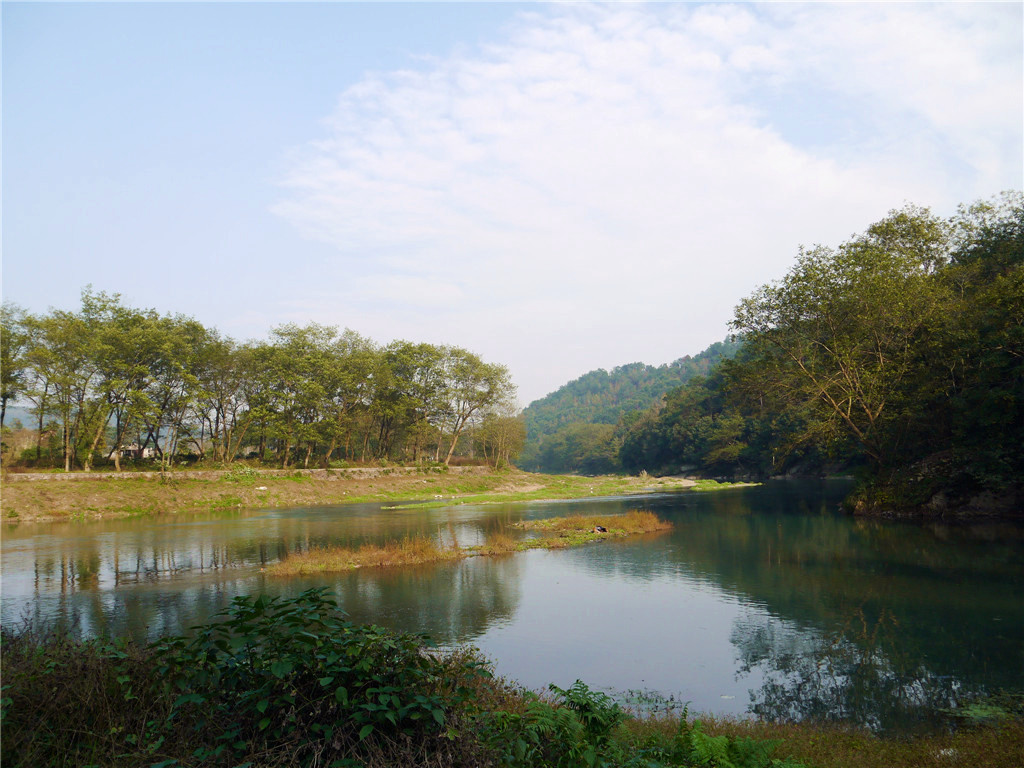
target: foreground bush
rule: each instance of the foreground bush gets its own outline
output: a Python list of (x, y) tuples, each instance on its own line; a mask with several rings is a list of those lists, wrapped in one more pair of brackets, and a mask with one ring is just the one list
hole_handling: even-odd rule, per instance
[(317, 765), (453, 765), (477, 760), (472, 748), (459, 757), (458, 716), (487, 672), (472, 655), (435, 656), (427, 652), (425, 638), (352, 624), (322, 590), (311, 590), (294, 599), (237, 597), (219, 621), (199, 627), (191, 638), (166, 638), (144, 649), (126, 642), (74, 641), (62, 636), (4, 635), (3, 764), (8, 765)]

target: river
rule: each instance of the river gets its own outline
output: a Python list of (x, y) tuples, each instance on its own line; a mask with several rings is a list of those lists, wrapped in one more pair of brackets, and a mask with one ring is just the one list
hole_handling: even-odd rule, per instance
[[(400, 510), (377, 504), (266, 510), (60, 524), (9, 524), (3, 528), (1, 621), (6, 628), (23, 623), (62, 624), (81, 634), (131, 635), (141, 640), (178, 632), (207, 619), (241, 593), (295, 594), (311, 586), (329, 586), (353, 619), (432, 635), (440, 644), (472, 643), (493, 661), (497, 672), (532, 689), (581, 680), (598, 689), (690, 703), (690, 710), (781, 719), (817, 718), (904, 733), (928, 725), (935, 710), (968, 693), (1024, 689), (1024, 526), (1004, 521), (959, 525), (854, 519), (836, 512), (848, 483), (784, 482), (705, 493), (683, 492), (594, 500)], [(584, 546), (388, 571), (363, 570), (317, 578), (272, 578), (260, 569), (291, 552), (326, 544), (355, 544), (423, 533), (468, 545), (519, 520), (578, 513), (613, 514), (633, 508), (648, 509), (676, 525), (667, 533)]]

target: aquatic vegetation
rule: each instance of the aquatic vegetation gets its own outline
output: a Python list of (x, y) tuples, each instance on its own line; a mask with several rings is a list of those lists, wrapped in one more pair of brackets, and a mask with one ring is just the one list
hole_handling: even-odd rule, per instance
[(336, 547), (313, 548), (304, 552), (292, 554), (267, 570), (274, 575), (301, 575), (317, 573), (345, 571), (361, 567), (392, 567), (421, 564), (459, 559), (465, 555), (458, 548), (440, 546), (430, 537), (405, 538), (381, 545), (367, 544), (358, 548)]
[(355, 549), (347, 547), (313, 548), (304, 552), (293, 553), (267, 569), (271, 575), (299, 575), (346, 571), (362, 567), (394, 567), (456, 560), (473, 556), (492, 556), (540, 548), (561, 549), (603, 539), (671, 529), (672, 525), (649, 512), (634, 510), (625, 515), (611, 516), (575, 516), (520, 523), (514, 527), (543, 534), (530, 538), (515, 537), (506, 531), (491, 534), (484, 544), (462, 547), (453, 539), (449, 545), (441, 545), (429, 537), (406, 538), (381, 545), (368, 544)]
[(691, 490), (700, 492), (722, 490), (739, 487), (748, 487), (760, 485), (762, 483), (744, 482), (724, 482), (713, 479), (697, 479)]

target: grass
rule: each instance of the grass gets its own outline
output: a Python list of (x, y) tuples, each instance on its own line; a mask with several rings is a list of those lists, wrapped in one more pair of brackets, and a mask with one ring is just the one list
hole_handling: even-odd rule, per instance
[[(700, 716), (704, 728), (709, 735), (722, 735), (734, 740), (752, 739), (757, 742), (776, 742), (775, 758), (790, 758), (815, 768), (949, 768), (953, 766), (970, 766), (974, 768), (1019, 768), (1024, 765), (1024, 720), (1019, 717), (994, 725), (962, 728), (906, 738), (880, 737), (864, 730), (809, 723), (781, 723)], [(655, 715), (628, 720), (626, 724), (629, 739), (636, 744), (663, 741), (679, 731), (680, 717), (679, 713), (661, 716)]]
[(492, 471), (485, 468), (460, 468), (378, 476), (276, 474), (238, 466), (226, 473), (171, 475), (164, 481), (127, 474), (122, 478), (67, 481), (49, 479), (6, 481), (0, 500), (0, 518), (14, 523), (10, 511), (17, 510), (17, 522), (83, 520), (136, 516), (142, 511), (154, 515), (206, 513), (213, 509), (282, 507), (383, 502), (404, 508), (440, 507), (455, 504), (504, 503), (616, 496), (688, 487), (694, 482), (678, 478), (650, 478), (619, 476), (590, 477), (534, 474), (511, 470)]
[(722, 482), (712, 479), (698, 479), (692, 487), (693, 491), (701, 492), (722, 490), (739, 487), (749, 487), (761, 485), (761, 483), (745, 482)]
[[(633, 510), (625, 515), (611, 516), (575, 516), (520, 523), (513, 527), (541, 534), (530, 538), (515, 537), (504, 530), (491, 534), (482, 545), (460, 547), (457, 542), (445, 547), (428, 537), (407, 538), (382, 545), (364, 545), (356, 549), (341, 547), (314, 548), (305, 552), (292, 554), (266, 569), (271, 575), (288, 576), (349, 571), (361, 567), (388, 568), (458, 560), (474, 556), (493, 556), (534, 549), (561, 549), (596, 541), (670, 529), (672, 525), (649, 512)], [(596, 530), (598, 526), (608, 529), (602, 533)]]

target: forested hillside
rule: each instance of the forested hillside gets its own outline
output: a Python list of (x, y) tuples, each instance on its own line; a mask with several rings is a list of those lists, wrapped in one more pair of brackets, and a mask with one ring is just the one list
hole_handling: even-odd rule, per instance
[(519, 463), (523, 468), (538, 471), (579, 471), (591, 473), (613, 471), (618, 468), (618, 441), (616, 437), (635, 415), (657, 403), (665, 393), (699, 375), (706, 374), (720, 361), (734, 355), (739, 347), (738, 343), (726, 340), (714, 344), (694, 357), (686, 356), (668, 364), (657, 366), (634, 363), (614, 368), (610, 372), (603, 369), (592, 371), (528, 406), (523, 413), (527, 430), (527, 443)]
[(692, 464), (709, 472), (764, 476), (840, 463), (858, 470), (862, 482), (851, 503), (865, 511), (945, 513), (966, 510), (1020, 514), (1024, 495), (1024, 207), (1021, 193), (1007, 193), (995, 199), (963, 207), (948, 220), (911, 206), (894, 212), (839, 248), (817, 247), (801, 251), (794, 267), (782, 280), (765, 286), (738, 305), (732, 327), (745, 341), (740, 355), (677, 389), (635, 421), (623, 438), (619, 456), (626, 470), (670, 471)]

